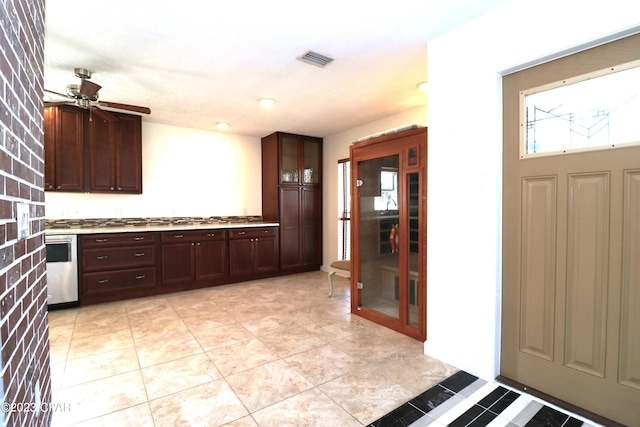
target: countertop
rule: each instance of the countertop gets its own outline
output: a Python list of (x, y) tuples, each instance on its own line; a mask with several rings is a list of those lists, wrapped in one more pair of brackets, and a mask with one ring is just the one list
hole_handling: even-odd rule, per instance
[(107, 233), (142, 232), (188, 230), (225, 229), (255, 227), (277, 227), (280, 223), (251, 221), (252, 222), (235, 222), (197, 223), (191, 224), (187, 223), (179, 224), (156, 224), (140, 225), (104, 226), (76, 227), (72, 226), (67, 228), (58, 227), (45, 229), (45, 235), (52, 235), (86, 234)]

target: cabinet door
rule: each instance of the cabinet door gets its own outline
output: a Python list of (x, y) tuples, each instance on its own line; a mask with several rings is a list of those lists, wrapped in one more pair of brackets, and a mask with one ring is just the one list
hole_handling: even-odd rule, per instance
[(302, 230), (302, 262), (305, 267), (317, 266), (318, 268), (322, 263), (322, 190), (319, 188), (314, 188), (304, 187), (301, 193), (301, 213), (300, 218)]
[(216, 241), (204, 241), (196, 243), (196, 281), (214, 281), (224, 279), (227, 275), (226, 240), (218, 240)]
[(301, 179), (300, 174), (300, 150), (298, 136), (294, 135), (282, 134), (280, 138), (280, 151), (281, 155), (280, 162), (280, 183), (299, 183)]
[(139, 116), (124, 114), (117, 114), (118, 120), (116, 139), (115, 160), (116, 186), (118, 191), (138, 194), (142, 194), (142, 165), (141, 130), (141, 120)]
[(162, 244), (162, 281), (163, 285), (179, 285), (192, 283), (195, 278), (194, 244), (191, 242), (181, 242), (183, 243)]
[(115, 157), (116, 125), (117, 119), (111, 114), (92, 114), (92, 119), (89, 123), (89, 186), (88, 191), (115, 191)]
[(229, 254), (230, 276), (240, 276), (251, 275), (253, 272), (253, 239), (248, 238), (242, 239), (229, 240)]
[(254, 273), (263, 273), (274, 272), (278, 270), (278, 262), (277, 239), (270, 237), (265, 238), (257, 238), (253, 240)]
[(300, 217), (301, 206), (300, 205), (300, 187), (281, 187), (280, 192), (280, 243), (280, 265), (282, 270), (300, 267), (302, 262), (301, 240)]
[(61, 106), (57, 107), (46, 107), (49, 111), (45, 123), (45, 150), (51, 153), (45, 155), (45, 175), (48, 182), (46, 189), (64, 191), (83, 191), (84, 174), (83, 157), (84, 130), (83, 125), (84, 110), (74, 107)]
[(55, 134), (56, 130), (55, 122), (57, 107), (44, 107), (44, 141), (45, 171), (45, 179), (44, 186), (45, 190), (51, 190), (55, 189), (55, 146), (56, 138)]
[(302, 158), (303, 163), (302, 168), (302, 177), (301, 182), (304, 184), (322, 184), (322, 140), (318, 138), (307, 137), (303, 137), (301, 142), (303, 155)]

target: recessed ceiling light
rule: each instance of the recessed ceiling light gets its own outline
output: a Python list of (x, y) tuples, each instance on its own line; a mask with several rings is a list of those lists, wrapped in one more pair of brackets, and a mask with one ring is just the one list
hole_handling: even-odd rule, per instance
[(273, 106), (275, 102), (275, 100), (271, 98), (259, 98), (258, 101), (262, 107), (268, 108)]
[(419, 83), (415, 86), (419, 89), (418, 90), (425, 92), (428, 90), (428, 82), (426, 81)]
[(219, 122), (215, 125), (219, 128), (217, 129), (225, 130), (229, 128), (229, 123), (223, 122)]

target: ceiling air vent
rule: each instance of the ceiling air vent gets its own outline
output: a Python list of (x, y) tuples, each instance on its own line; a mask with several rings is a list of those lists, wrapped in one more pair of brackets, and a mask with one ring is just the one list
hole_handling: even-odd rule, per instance
[(308, 51), (303, 55), (297, 58), (300, 60), (307, 63), (321, 67), (324, 67), (328, 64), (333, 61), (333, 59), (312, 51)]

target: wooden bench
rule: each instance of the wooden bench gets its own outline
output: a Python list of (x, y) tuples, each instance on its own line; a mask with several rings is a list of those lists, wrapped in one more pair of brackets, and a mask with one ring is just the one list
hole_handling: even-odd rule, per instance
[(332, 262), (330, 266), (332, 270), (328, 273), (328, 278), (330, 286), (330, 291), (328, 295), (330, 298), (333, 294), (333, 276), (338, 273), (341, 277), (350, 278), (350, 271), (351, 269), (349, 260), (343, 260), (341, 261), (336, 261)]

